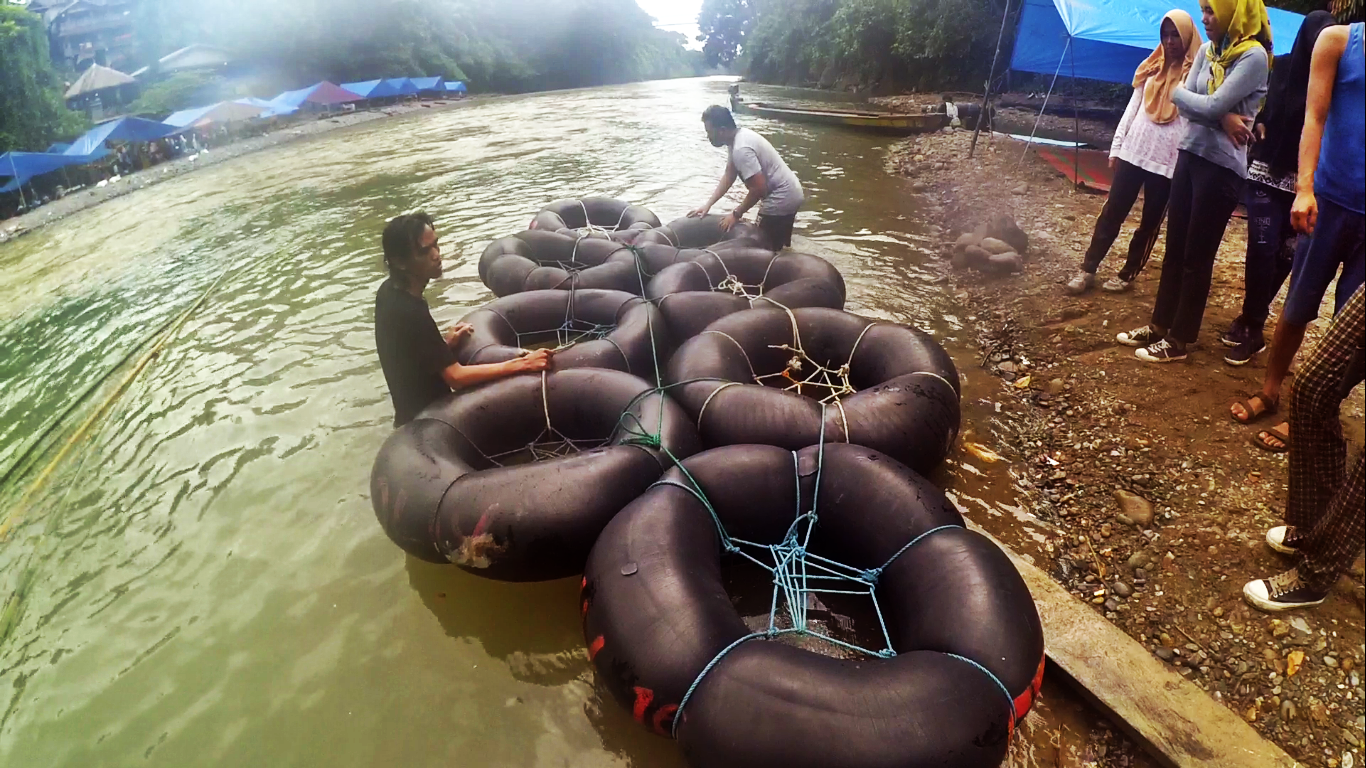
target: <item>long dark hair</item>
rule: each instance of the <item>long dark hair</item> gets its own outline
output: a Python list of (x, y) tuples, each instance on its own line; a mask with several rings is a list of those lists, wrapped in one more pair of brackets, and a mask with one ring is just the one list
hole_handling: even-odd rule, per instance
[(392, 277), (406, 278), (406, 272), (399, 265), (415, 256), (419, 249), (422, 236), (427, 228), (435, 229), (433, 219), (424, 212), (420, 211), (414, 213), (401, 215), (389, 221), (382, 234), (382, 244), (384, 263)]
[(1304, 18), (1290, 53), (1277, 57), (1268, 85), (1268, 94), (1263, 110), (1256, 121), (1266, 126), (1266, 138), (1253, 147), (1252, 157), (1268, 165), (1272, 173), (1280, 177), (1297, 172), (1299, 144), (1305, 118), (1307, 95), (1313, 50), (1320, 33), (1337, 23), (1333, 15), (1325, 11), (1314, 11)]

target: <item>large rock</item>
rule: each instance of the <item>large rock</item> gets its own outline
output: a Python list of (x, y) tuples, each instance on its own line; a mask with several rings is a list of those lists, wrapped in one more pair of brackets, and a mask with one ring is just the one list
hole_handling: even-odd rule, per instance
[(980, 245), (983, 249), (992, 254), (1002, 254), (1015, 251), (1015, 248), (1005, 241), (992, 237), (981, 239)]
[(1140, 528), (1150, 527), (1153, 520), (1153, 509), (1151, 503), (1137, 495), (1121, 489), (1116, 489), (1113, 494), (1120, 508), (1117, 518), (1122, 522)]
[(960, 235), (954, 243), (953, 250), (955, 255), (962, 254), (967, 247), (972, 246), (981, 246), (983, 238), (981, 234), (976, 232), (971, 232)]
[(1023, 267), (1022, 260), (1018, 254), (1010, 250), (1009, 252), (997, 254), (992, 254), (984, 268), (988, 271), (1004, 274), (1011, 274), (1021, 272)]
[(1027, 254), (1029, 245), (1029, 239), (1027, 235), (1010, 216), (1000, 215), (995, 217), (989, 222), (986, 233), (988, 237), (1003, 241), (1009, 244), (1014, 251), (1023, 256)]

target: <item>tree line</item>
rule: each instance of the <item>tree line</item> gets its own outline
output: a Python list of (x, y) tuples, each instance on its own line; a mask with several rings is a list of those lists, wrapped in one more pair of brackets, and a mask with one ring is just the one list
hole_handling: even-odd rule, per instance
[[(685, 36), (658, 29), (634, 0), (198, 0), (136, 0), (132, 10), (137, 64), (154, 64), (161, 56), (195, 42), (225, 47), (258, 74), (256, 93), (223, 94), (265, 96), (325, 80), (344, 82), (386, 77), (442, 76), (465, 81), (471, 91), (520, 92), (614, 84), (703, 74), (708, 69), (702, 53), (685, 49)], [(63, 108), (62, 89), (77, 73), (56, 71), (48, 59), (48, 41), (38, 16), (0, 0), (0, 152), (10, 149), (40, 150), (56, 137), (74, 135), (82, 119)], [(192, 106), (156, 96), (140, 105), (173, 109)]]
[[(703, 0), (698, 23), (708, 63), (732, 66), (757, 82), (883, 91), (959, 89), (980, 90), (988, 75), (1007, 1), (1010, 11), (1001, 59), (1008, 62), (1014, 37), (1014, 22), (1022, 5), (1021, 0)], [(1344, 20), (1361, 20), (1363, 0), (1272, 0), (1267, 4), (1302, 13), (1328, 7)]]

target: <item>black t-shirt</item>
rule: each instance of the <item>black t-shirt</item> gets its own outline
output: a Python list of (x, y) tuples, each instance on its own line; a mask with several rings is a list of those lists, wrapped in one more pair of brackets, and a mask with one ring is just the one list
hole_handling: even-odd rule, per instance
[(376, 299), (375, 322), (376, 346), (395, 410), (395, 428), (408, 423), (422, 410), (436, 400), (452, 392), (441, 373), (455, 361), (423, 298), (411, 294), (390, 278), (379, 287)]

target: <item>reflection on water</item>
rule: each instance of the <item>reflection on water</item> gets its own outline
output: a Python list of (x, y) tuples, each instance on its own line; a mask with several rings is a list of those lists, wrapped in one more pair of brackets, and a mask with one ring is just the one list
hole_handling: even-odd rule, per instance
[[(66, 405), (226, 273), (223, 282), (114, 406), (100, 430), (79, 444), (21, 516), (0, 552), (0, 589), (21, 595), (0, 623), (10, 630), (0, 646), (0, 763), (7, 765), (298, 765), (679, 766), (675, 745), (647, 734), (595, 691), (579, 633), (575, 581), (511, 586), (406, 559), (375, 524), (368, 497), (368, 470), (392, 417), (372, 341), (372, 295), (382, 276), (377, 234), (388, 217), (421, 207), (435, 215), (448, 248), (447, 276), (428, 291), (439, 322), (450, 322), (492, 297), (476, 277), (476, 258), (486, 242), (522, 228), (540, 205), (561, 197), (600, 193), (644, 203), (667, 221), (706, 199), (725, 160), (702, 136), (700, 111), (725, 99), (724, 81), (693, 80), (508, 98), (360, 126), (211, 167), (110, 202), (0, 248), (0, 468), (7, 468)], [(798, 223), (798, 246), (829, 257), (848, 278), (851, 310), (944, 330), (922, 262), (928, 247), (903, 182), (882, 174), (882, 138), (757, 122), (802, 177), (810, 200)]]

